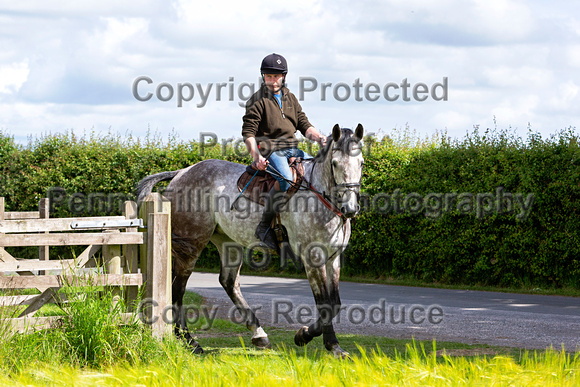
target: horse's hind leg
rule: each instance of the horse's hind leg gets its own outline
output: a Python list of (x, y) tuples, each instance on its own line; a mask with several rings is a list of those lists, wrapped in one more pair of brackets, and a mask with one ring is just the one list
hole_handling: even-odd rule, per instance
[(243, 261), (243, 257), (240, 251), (241, 246), (237, 245), (226, 236), (213, 235), (212, 241), (216, 246), (219, 252), (221, 261), (221, 268), (219, 278), (220, 283), (236, 307), (238, 311), (244, 320), (248, 329), (252, 331), (252, 344), (259, 348), (270, 348), (271, 345), (267, 335), (261, 326), (255, 314), (241, 292), (239, 280), (239, 272)]
[(295, 344), (299, 346), (303, 346), (307, 344), (315, 337), (322, 335), (324, 345), (327, 350), (332, 352), (335, 357), (340, 358), (348, 357), (349, 353), (343, 350), (340, 346), (334, 330), (332, 320), (340, 313), (341, 305), (338, 286), (340, 269), (340, 257), (339, 255), (329, 260), (325, 265), (317, 267), (309, 264), (316, 261), (306, 262), (305, 267), (309, 282), (311, 286), (319, 314), (318, 320), (309, 326), (302, 327), (295, 335)]
[(175, 320), (175, 325), (174, 330), (176, 337), (184, 340), (188, 346), (192, 349), (194, 354), (201, 354), (204, 352), (201, 346), (193, 337), (189, 331), (183, 310), (183, 299), (187, 282), (191, 274), (191, 271), (179, 275), (173, 275), (172, 292), (172, 299), (175, 310), (177, 313)]
[(192, 272), (199, 255), (205, 246), (209, 241), (209, 236), (207, 242), (199, 241), (195, 244), (190, 240), (173, 236), (172, 241), (172, 302), (176, 313), (175, 320), (175, 334), (177, 338), (183, 339), (196, 355), (204, 352), (201, 346), (193, 337), (189, 331), (187, 324), (186, 317), (183, 311), (183, 300), (188, 280)]

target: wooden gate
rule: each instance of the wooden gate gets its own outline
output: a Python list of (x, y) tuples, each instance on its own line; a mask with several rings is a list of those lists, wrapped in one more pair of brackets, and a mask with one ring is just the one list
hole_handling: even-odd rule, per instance
[[(144, 321), (154, 321), (151, 325), (156, 338), (171, 332), (171, 325), (165, 322), (171, 320), (171, 313), (167, 307), (171, 306), (171, 257), (170, 202), (164, 200), (160, 194), (152, 193), (143, 201), (138, 215), (136, 202), (125, 202), (124, 216), (69, 218), (48, 218), (48, 199), (42, 199), (39, 207), (46, 209), (38, 212), (4, 212), (4, 198), (0, 198), (0, 289), (38, 289), (41, 294), (0, 297), (0, 305), (27, 305), (26, 309), (16, 318), (9, 319), (13, 329), (20, 332), (51, 327), (60, 317), (33, 317), (45, 303), (66, 302), (57, 292), (60, 288), (69, 284), (77, 286), (105, 286), (111, 289), (115, 298), (121, 297), (120, 287), (124, 287), (128, 305), (135, 301), (139, 293), (139, 287), (144, 286), (144, 299), (154, 299), (153, 306), (145, 309)], [(88, 246), (76, 259), (60, 259), (49, 256), (49, 246)], [(4, 248), (39, 246), (39, 259), (20, 259), (9, 254)], [(94, 255), (102, 250), (102, 261), (99, 266)], [(122, 316), (128, 318), (138, 311), (130, 310)], [(104, 273), (91, 269), (97, 266), (104, 268)], [(16, 275), (5, 275), (4, 272), (12, 272)]]

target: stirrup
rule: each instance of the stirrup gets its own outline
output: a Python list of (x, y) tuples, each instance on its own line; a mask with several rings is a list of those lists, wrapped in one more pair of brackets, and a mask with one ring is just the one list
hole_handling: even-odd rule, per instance
[(264, 229), (263, 225), (259, 224), (255, 232), (255, 237), (262, 242), (268, 247), (278, 252), (279, 248), (271, 226)]
[(281, 244), (285, 242), (288, 242), (288, 237), (287, 232), (284, 226), (282, 225), (280, 213), (276, 213), (276, 214), (273, 220), (273, 225), (271, 228), (278, 244)]

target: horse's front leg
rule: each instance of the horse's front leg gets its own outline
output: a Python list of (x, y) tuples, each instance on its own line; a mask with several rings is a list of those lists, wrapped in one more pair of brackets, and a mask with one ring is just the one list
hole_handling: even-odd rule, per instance
[(299, 346), (303, 346), (307, 344), (315, 337), (322, 335), (325, 348), (333, 353), (334, 357), (341, 358), (349, 357), (349, 353), (343, 350), (340, 346), (334, 330), (332, 320), (340, 313), (341, 305), (339, 293), (340, 255), (329, 259), (324, 265), (316, 265), (315, 259), (305, 263), (305, 267), (309, 282), (311, 286), (319, 314), (318, 320), (309, 326), (304, 326), (295, 334), (295, 344)]

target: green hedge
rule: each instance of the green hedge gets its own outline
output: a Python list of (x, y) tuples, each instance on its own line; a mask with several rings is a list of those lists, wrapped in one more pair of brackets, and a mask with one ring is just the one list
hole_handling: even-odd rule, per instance
[[(396, 137), (370, 138), (365, 139), (365, 165), (362, 201), (365, 209), (355, 220), (350, 244), (345, 255), (344, 272), (355, 275), (416, 278), (428, 282), (506, 286), (580, 286), (579, 198), (580, 194), (580, 153), (577, 134), (571, 128), (545, 139), (531, 131), (525, 140), (507, 131), (488, 130), (482, 135), (477, 129), (459, 141), (441, 137), (421, 141), (406, 132)], [(118, 203), (132, 196), (135, 183), (151, 173), (182, 168), (206, 158), (220, 158), (248, 164), (249, 158), (229, 145), (224, 153), (221, 146), (147, 136), (145, 140), (108, 135), (78, 138), (71, 134), (52, 135), (33, 140), (24, 146), (16, 145), (12, 138), (0, 132), (0, 195), (5, 197), (7, 211), (32, 211), (52, 187), (60, 187), (66, 194), (59, 203), (53, 203), (53, 216), (84, 216), (120, 213)], [(198, 264), (216, 266), (215, 249), (209, 248)], [(76, 211), (71, 213), (71, 202)], [(524, 212), (518, 198), (524, 203)]]
[[(373, 151), (367, 155), (364, 185), (369, 196), (375, 200), (356, 220), (345, 267), (346, 273), (393, 277), (411, 277), (430, 282), (503, 286), (580, 286), (580, 219), (580, 152), (577, 136), (573, 130), (563, 131), (545, 140), (531, 132), (526, 141), (507, 132), (488, 131), (482, 136), (476, 130), (463, 140), (451, 142), (445, 139), (402, 152), (388, 139), (374, 144)], [(459, 199), (436, 212), (425, 210), (438, 207), (437, 198), (430, 205), (424, 200), (422, 209), (411, 200), (398, 212), (375, 199), (379, 193), (394, 193), (399, 188), (401, 197), (428, 197), (472, 194), (471, 209), (466, 199), (463, 207), (458, 207)], [(515, 203), (509, 212), (508, 193), (515, 199), (517, 194), (530, 205), (527, 217), (521, 215), (522, 209)], [(479, 211), (476, 203), (478, 193), (481, 197)]]

